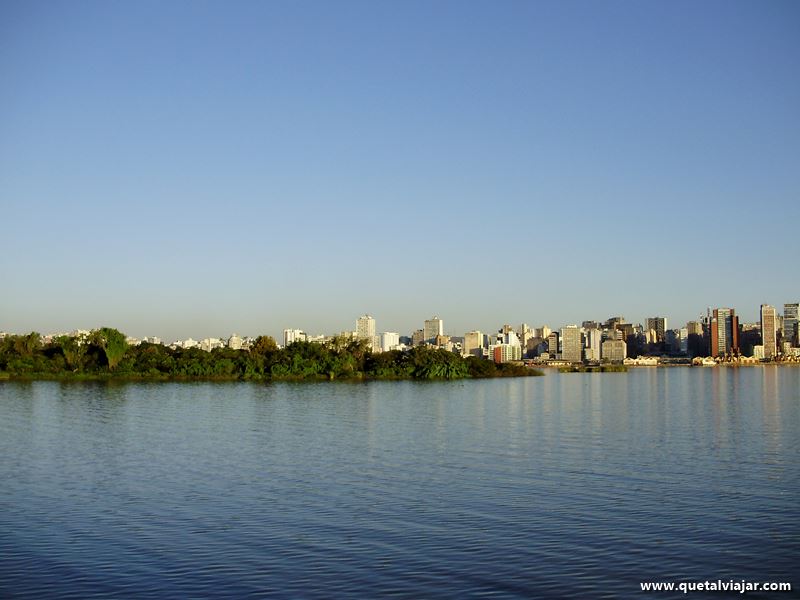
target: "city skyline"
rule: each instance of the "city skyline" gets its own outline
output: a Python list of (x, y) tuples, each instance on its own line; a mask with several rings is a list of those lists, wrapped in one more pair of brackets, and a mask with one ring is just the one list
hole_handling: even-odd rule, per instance
[(141, 336), (173, 337), (263, 332), (277, 337), (286, 326), (313, 332), (349, 330), (353, 317), (371, 311), (388, 330), (412, 330), (437, 313), (450, 331), (491, 330), (503, 322), (563, 325), (621, 314), (635, 323), (659, 314), (678, 324), (698, 318), (709, 307), (733, 306), (743, 321), (756, 322), (763, 302), (779, 307), (798, 298), (798, 284), (786, 275), (799, 253), (800, 81), (795, 74), (800, 54), (800, 4), (708, 1), (700, 4), (509, 2), (502, 8), (480, 3), (266, 3), (241, 1), (234, 8), (212, 3), (2, 3), (0, 12), (0, 205), (4, 227), (0, 242), (0, 331), (60, 330), (110, 325)]
[[(650, 322), (661, 321), (668, 331), (676, 331), (709, 318), (709, 342), (713, 350), (717, 338), (721, 338), (724, 349), (719, 354), (738, 348), (738, 339), (733, 344), (723, 341), (730, 335), (736, 336), (735, 330), (745, 324), (761, 326), (764, 306), (774, 311), (774, 319), (783, 319), (784, 311), (789, 310), (790, 321), (794, 314), (796, 303), (786, 301), (773, 305), (765, 303), (758, 304), (754, 319), (740, 318), (741, 311), (735, 306), (709, 306), (700, 314), (684, 321), (668, 316), (654, 317), (650, 316), (635, 320), (620, 312), (604, 316), (590, 315), (568, 322), (559, 323), (552, 320), (522, 320), (500, 319), (485, 327), (469, 326), (463, 329), (457, 325), (449, 326), (449, 320), (438, 314), (412, 321), (407, 328), (383, 326), (380, 317), (373, 311), (349, 319), (349, 325), (327, 329), (313, 329), (297, 323), (286, 324), (274, 330), (261, 329), (253, 331), (236, 328), (225, 331), (207, 329), (175, 335), (164, 335), (147, 328), (145, 332), (129, 330), (114, 323), (93, 324), (47, 329), (41, 327), (29, 329), (0, 328), (0, 332), (19, 335), (35, 331), (43, 335), (95, 330), (103, 326), (113, 327), (136, 339), (155, 338), (162, 339), (164, 343), (188, 339), (223, 338), (233, 335), (243, 335), (249, 337), (269, 335), (281, 344), (301, 339), (313, 339), (317, 341), (323, 337), (348, 332), (362, 339), (373, 338), (377, 344), (384, 333), (391, 333), (411, 337), (417, 330), (425, 342), (430, 341), (424, 335), (425, 327), (436, 321), (443, 335), (461, 337), (471, 332), (479, 331), (486, 335), (491, 335), (509, 325), (515, 329), (525, 325), (532, 328), (544, 327), (556, 332), (574, 326), (581, 328), (584, 322), (596, 322), (600, 324), (622, 316), (626, 324), (642, 327), (647, 332)], [(717, 313), (728, 315), (729, 310), (734, 320), (726, 326), (717, 324)], [(771, 326), (778, 331), (782, 331), (775, 321)], [(659, 341), (663, 342), (659, 332), (654, 329), (659, 335)]]

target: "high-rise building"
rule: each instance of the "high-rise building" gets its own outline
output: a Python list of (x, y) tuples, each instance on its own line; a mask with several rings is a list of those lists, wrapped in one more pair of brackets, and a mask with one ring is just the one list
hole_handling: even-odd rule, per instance
[(422, 346), (425, 342), (424, 333), (424, 329), (419, 329), (414, 331), (412, 335), (412, 346)]
[(381, 351), (386, 352), (394, 349), (400, 345), (400, 338), (399, 333), (393, 332), (383, 332), (380, 336), (380, 345)]
[(602, 362), (614, 362), (616, 363), (624, 361), (627, 355), (627, 346), (625, 341), (608, 339), (601, 344)]
[(571, 325), (561, 329), (562, 349), (562, 360), (574, 363), (579, 363), (583, 361), (582, 351), (583, 347), (581, 330), (575, 325)]
[(690, 321), (685, 325), (689, 335), (698, 335), (703, 336), (703, 330), (702, 323), (698, 321)]
[(438, 316), (435, 316), (430, 319), (424, 321), (424, 340), (429, 343), (434, 344), (437, 336), (444, 335), (443, 322)]
[(777, 343), (777, 312), (775, 308), (770, 305), (761, 305), (761, 331), (762, 343), (764, 347), (764, 358), (768, 359), (772, 359), (778, 354)]
[(655, 333), (655, 342), (661, 343), (665, 341), (667, 326), (667, 319), (662, 317), (654, 317), (650, 318), (647, 318), (645, 324), (645, 332), (654, 331)]
[(494, 343), (489, 345), (489, 356), (497, 363), (521, 360), (522, 354), (522, 349), (518, 338), (512, 327), (511, 331), (500, 330), (495, 337)]
[(472, 331), (465, 333), (464, 340), (462, 351), (463, 356), (472, 356), (483, 357), (483, 334), (479, 331)]
[(534, 331), (527, 323), (522, 323), (518, 331), (518, 336), (524, 353), (524, 349), (526, 348), (528, 340), (534, 337)]
[(784, 305), (783, 332), (783, 342), (790, 342), (794, 348), (800, 345), (800, 331), (798, 331), (798, 314), (800, 307), (800, 303), (789, 303)]
[(556, 358), (559, 352), (559, 337), (557, 332), (551, 332), (547, 338), (547, 344), (549, 357), (552, 359)]
[(711, 357), (723, 356), (727, 354), (734, 354), (739, 352), (739, 324), (738, 319), (733, 308), (718, 308), (713, 310), (710, 322), (711, 346)]
[(376, 329), (375, 319), (369, 315), (364, 315), (356, 320), (356, 334), (359, 339), (373, 340), (372, 339), (375, 335), (375, 327)]
[(285, 329), (283, 333), (284, 333), (284, 347), (289, 345), (297, 341), (305, 341), (307, 336), (305, 332), (299, 329)]
[(598, 362), (601, 360), (601, 353), (602, 331), (598, 328), (591, 328), (586, 331), (586, 340), (585, 357), (587, 361)]

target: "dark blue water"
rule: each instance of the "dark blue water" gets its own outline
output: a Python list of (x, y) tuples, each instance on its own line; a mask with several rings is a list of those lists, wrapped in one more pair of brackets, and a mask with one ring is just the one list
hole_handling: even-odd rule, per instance
[(357, 384), (78, 384), (0, 382), (0, 597), (159, 597), (260, 596), (322, 598), (353, 597), (508, 597), (641, 598), (640, 581), (787, 581), (800, 585), (800, 377), (799, 368), (640, 369), (624, 374), (550, 374), (542, 378), (427, 384), (400, 382)]

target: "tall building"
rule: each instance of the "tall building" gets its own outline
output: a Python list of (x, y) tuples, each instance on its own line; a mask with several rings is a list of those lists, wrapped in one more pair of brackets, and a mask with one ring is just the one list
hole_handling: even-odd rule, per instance
[(435, 316), (430, 319), (424, 321), (424, 340), (429, 343), (434, 344), (437, 336), (444, 335), (443, 322), (438, 316)]
[(501, 363), (518, 360), (522, 359), (522, 349), (518, 338), (516, 334), (513, 330), (507, 331), (500, 330), (495, 337), (495, 343), (489, 345), (489, 356), (497, 363)]
[(562, 349), (562, 360), (574, 363), (579, 363), (583, 361), (582, 351), (583, 347), (581, 330), (575, 325), (571, 325), (561, 329)]
[(395, 332), (383, 332), (380, 336), (380, 345), (381, 351), (386, 352), (394, 349), (400, 345), (400, 338), (399, 333)]
[(462, 353), (465, 356), (472, 356), (483, 357), (483, 334), (479, 331), (473, 331), (465, 333)]
[(718, 308), (713, 310), (710, 321), (711, 355), (715, 357), (730, 354), (734, 354), (739, 352), (739, 324), (738, 319), (733, 308)]
[(624, 361), (627, 355), (627, 346), (625, 341), (621, 340), (614, 340), (608, 339), (602, 343), (601, 347), (602, 359), (603, 362), (614, 362), (616, 363)]
[(655, 341), (661, 343), (665, 341), (667, 326), (667, 319), (660, 317), (654, 317), (650, 318), (647, 318), (645, 324), (645, 332), (654, 331), (655, 333)]
[(299, 329), (285, 329), (283, 333), (284, 333), (284, 347), (285, 347), (297, 341), (305, 341), (307, 336), (305, 332)]
[(601, 360), (601, 353), (602, 331), (598, 328), (589, 328), (586, 333), (586, 342), (585, 357), (587, 361), (598, 362)]
[(527, 345), (528, 340), (534, 338), (534, 330), (527, 324), (523, 323), (520, 327), (518, 332), (518, 336), (523, 349), (523, 353)]
[(800, 304), (796, 303), (784, 304), (783, 333), (783, 342), (790, 342), (794, 348), (800, 345), (800, 331), (798, 331), (798, 313), (800, 308)]
[(356, 320), (356, 333), (358, 338), (371, 340), (375, 335), (375, 319), (369, 315), (364, 315)]
[(777, 312), (775, 308), (769, 305), (761, 305), (761, 331), (762, 343), (764, 347), (764, 359), (772, 359), (778, 354), (777, 343)]
[(685, 325), (689, 335), (698, 335), (703, 336), (703, 330), (702, 323), (698, 321), (690, 321)]
[(422, 346), (425, 342), (424, 334), (424, 330), (420, 329), (414, 331), (412, 335), (412, 346)]
[(557, 332), (551, 332), (547, 338), (547, 350), (550, 358), (555, 359), (559, 352), (559, 337)]

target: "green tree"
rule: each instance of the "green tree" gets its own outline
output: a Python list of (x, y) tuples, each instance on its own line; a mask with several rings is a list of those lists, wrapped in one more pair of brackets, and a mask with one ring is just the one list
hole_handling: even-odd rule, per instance
[(101, 329), (93, 331), (90, 337), (91, 343), (103, 350), (110, 371), (114, 369), (123, 357), (128, 347), (125, 335), (114, 328), (103, 327)]

